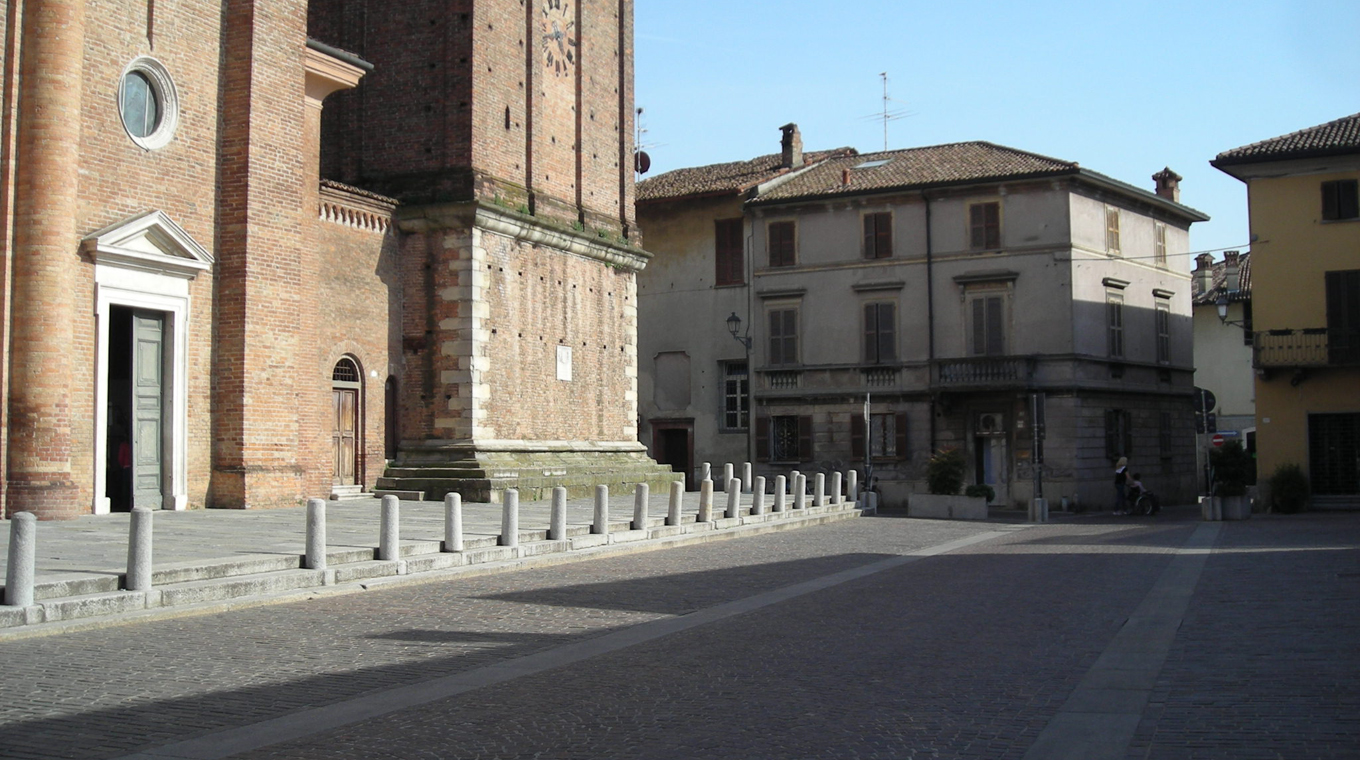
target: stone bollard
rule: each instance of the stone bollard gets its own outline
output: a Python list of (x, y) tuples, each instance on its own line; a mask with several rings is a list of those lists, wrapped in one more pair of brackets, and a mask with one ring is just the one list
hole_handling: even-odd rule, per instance
[(744, 462), (742, 472), (742, 489), (743, 493), (753, 493), (753, 468), (751, 462)]
[(723, 477), (721, 485), (723, 491), (726, 491), (729, 483), (734, 479), (734, 465), (730, 463), (724, 464)]
[(12, 515), (10, 522), (9, 544), (4, 594), (4, 604), (8, 606), (21, 607), (33, 606), (34, 600), (37, 519), (31, 512), (20, 512)]
[(681, 520), (684, 492), (684, 481), (675, 481), (670, 484), (668, 511), (665, 524), (668, 526), (680, 525)]
[(753, 492), (752, 515), (761, 515), (765, 514), (765, 501), (766, 495), (765, 491), (766, 481), (763, 476), (758, 476), (754, 479)]
[(1044, 523), (1048, 522), (1048, 511), (1046, 499), (1041, 498), (1035, 498), (1030, 501), (1029, 518), (1029, 522)]
[(597, 485), (595, 492), (594, 517), (591, 530), (592, 534), (609, 535), (609, 490), (607, 485)]
[(775, 487), (774, 512), (778, 513), (782, 513), (786, 511), (786, 481), (785, 476), (780, 475), (775, 477)]
[(126, 590), (148, 592), (152, 586), (153, 532), (153, 511), (145, 507), (135, 507), (130, 514), (130, 532), (128, 548), (126, 582)]
[(517, 489), (508, 489), (504, 492), (502, 515), (502, 524), (499, 545), (506, 547), (517, 547), (519, 543), (519, 495)]
[(824, 473), (816, 473), (815, 478), (813, 506), (818, 507), (825, 505), (826, 491), (826, 483)]
[(400, 529), (399, 516), (400, 509), (398, 496), (386, 495), (381, 498), (381, 523), (378, 560), (394, 560), (399, 559)]
[(701, 464), (700, 476), (699, 478), (700, 482), (711, 479), (712, 475), (712, 465), (708, 461)]
[(800, 472), (796, 470), (792, 470), (788, 478), (788, 482), (791, 489), (795, 489), (797, 483), (800, 476)]
[(634, 512), (631, 526), (632, 530), (646, 530), (649, 517), (649, 485), (644, 483), (638, 483), (635, 488)]
[(834, 505), (839, 505), (843, 502), (842, 479), (842, 473), (838, 471), (832, 473), (830, 486), (830, 503)]
[(876, 513), (878, 509), (878, 493), (870, 491), (866, 495), (867, 497), (866, 502), (868, 511)]
[(313, 498), (307, 500), (306, 517), (306, 538), (305, 565), (306, 569), (319, 570), (326, 570), (327, 560), (326, 508), (325, 499)]
[(848, 495), (848, 500), (853, 503), (859, 501), (859, 493), (858, 474), (857, 470), (852, 469), (847, 472), (847, 484), (846, 488)]
[(552, 494), (549, 536), (549, 540), (560, 541), (567, 539), (566, 520), (566, 511), (567, 489), (561, 486), (553, 488)]
[(705, 479), (701, 483), (699, 504), (697, 522), (701, 523), (710, 522), (712, 519), (712, 514), (714, 483), (711, 479)]
[(443, 551), (448, 552), (464, 552), (464, 544), (461, 493), (447, 493), (444, 500), (445, 510), (445, 537)]
[(729, 484), (727, 490), (727, 504), (725, 513), (725, 517), (730, 518), (734, 518), (738, 516), (738, 512), (740, 505), (740, 482), (734, 479)]
[(797, 510), (802, 510), (806, 508), (806, 476), (798, 472), (794, 479), (793, 493), (794, 497), (793, 509)]

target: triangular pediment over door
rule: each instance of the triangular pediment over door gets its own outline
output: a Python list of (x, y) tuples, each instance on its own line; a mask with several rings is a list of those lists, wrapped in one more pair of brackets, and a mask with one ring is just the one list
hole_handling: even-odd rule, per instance
[(196, 241), (162, 211), (151, 210), (104, 228), (86, 237), (82, 246), (94, 257), (96, 264), (155, 272), (163, 275), (192, 279), (200, 272), (211, 269), (214, 259), (207, 249)]

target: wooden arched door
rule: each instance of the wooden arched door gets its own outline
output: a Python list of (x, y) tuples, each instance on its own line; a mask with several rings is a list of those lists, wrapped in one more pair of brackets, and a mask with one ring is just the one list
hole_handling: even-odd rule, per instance
[(359, 406), (362, 376), (352, 358), (344, 357), (334, 366), (332, 378), (333, 417), (332, 439), (334, 464), (333, 481), (334, 485), (356, 485), (358, 468)]

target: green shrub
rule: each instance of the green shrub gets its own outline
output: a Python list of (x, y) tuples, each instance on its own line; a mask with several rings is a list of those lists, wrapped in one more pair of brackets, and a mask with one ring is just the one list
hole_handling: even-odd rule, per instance
[(1246, 487), (1251, 478), (1254, 462), (1251, 455), (1247, 453), (1239, 441), (1230, 441), (1220, 448), (1211, 451), (1210, 457), (1217, 486), (1215, 492), (1218, 496), (1243, 496), (1246, 492)]
[(957, 495), (963, 486), (965, 469), (965, 461), (963, 452), (957, 448), (949, 447), (940, 450), (930, 459), (927, 468), (927, 484), (930, 494), (949, 495)]
[(1285, 464), (1278, 467), (1269, 480), (1270, 502), (1273, 511), (1284, 513), (1298, 513), (1306, 507), (1310, 492), (1308, 481), (1300, 466), (1296, 464)]
[(984, 497), (989, 504), (995, 499), (995, 491), (990, 485), (984, 484), (974, 484), (966, 487), (964, 492), (967, 497)]

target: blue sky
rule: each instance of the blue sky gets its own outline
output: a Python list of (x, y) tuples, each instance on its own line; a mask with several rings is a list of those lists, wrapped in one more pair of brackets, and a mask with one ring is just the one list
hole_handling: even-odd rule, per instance
[(649, 177), (674, 168), (745, 159), (778, 150), (781, 124), (797, 122), (808, 150), (850, 145), (866, 153), (883, 149), (883, 123), (870, 117), (883, 111), (881, 72), (888, 72), (891, 108), (909, 115), (888, 124), (890, 149), (980, 139), (1067, 160), (1151, 190), (1151, 175), (1167, 165), (1183, 176), (1181, 201), (1210, 215), (1213, 221), (1192, 226), (1191, 250), (1245, 247), (1249, 238), (1245, 185), (1207, 165), (1221, 151), (1360, 112), (1360, 0), (1111, 3), (1032, 0), (1027, 2), (826, 0), (638, 0), (636, 4), (636, 101), (644, 109), (642, 142), (654, 161)]

